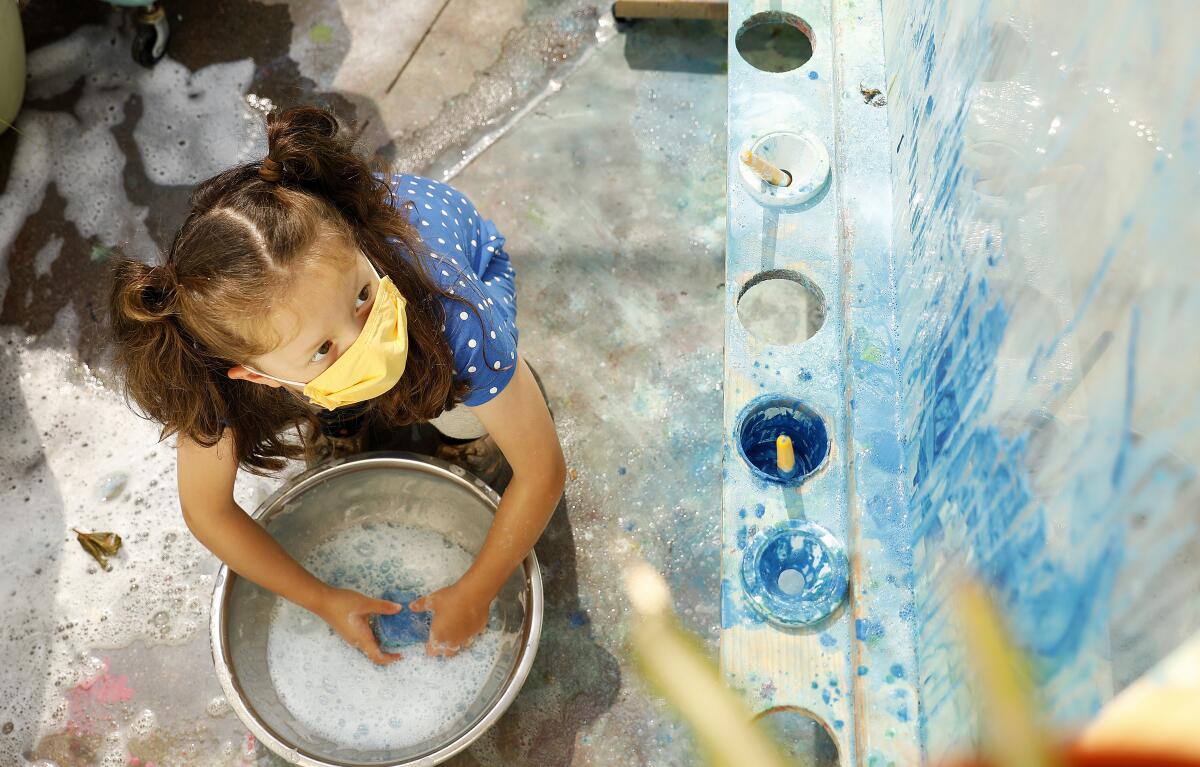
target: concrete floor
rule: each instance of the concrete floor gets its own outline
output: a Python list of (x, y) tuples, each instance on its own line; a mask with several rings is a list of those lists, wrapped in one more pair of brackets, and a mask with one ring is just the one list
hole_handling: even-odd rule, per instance
[[(108, 378), (101, 320), (106, 264), (115, 249), (150, 260), (180, 223), (190, 185), (231, 164), (262, 157), (262, 131), (242, 99), (251, 92), (283, 105), (307, 101), (327, 105), (356, 124), (363, 150), (401, 169), (449, 176), (506, 233), (518, 273), (523, 351), (544, 377), (572, 471), (564, 503), (538, 549), (548, 582), (546, 626), (534, 671), (512, 710), (475, 746), (452, 765), (693, 764), (686, 733), (646, 694), (626, 660), (620, 574), (630, 556), (644, 557), (668, 574), (684, 619), (713, 645), (720, 619), (717, 600), (724, 194), (725, 39), (723, 25), (644, 23), (616, 31), (600, 5), (574, 0), (436, 0), (316, 2), (168, 1), (172, 33), (167, 57), (149, 72), (128, 60), (129, 29), (106, 4), (34, 1), (24, 13), (30, 65), (28, 100), (13, 129), (0, 135), (0, 414), (0, 506), (8, 517), (0, 547), (0, 610), (6, 616), (0, 641), (0, 764), (74, 765), (143, 763), (223, 766), (278, 763), (250, 738), (220, 696), (208, 654), (207, 613), (216, 561), (189, 537), (176, 508), (173, 449), (124, 405)], [(72, 527), (118, 531), (127, 543), (110, 572), (99, 571), (74, 540)], [(237, 497), (253, 507), (279, 480), (241, 477)]]

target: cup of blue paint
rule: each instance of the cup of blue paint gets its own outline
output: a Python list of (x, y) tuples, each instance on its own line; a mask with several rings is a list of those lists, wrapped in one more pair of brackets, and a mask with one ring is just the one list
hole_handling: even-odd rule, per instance
[[(755, 476), (768, 482), (791, 486), (803, 483), (824, 465), (830, 450), (830, 438), (824, 419), (814, 410), (793, 397), (781, 395), (766, 395), (752, 401), (743, 409), (736, 422), (734, 438), (739, 454)], [(790, 468), (781, 468), (779, 458), (779, 439), (783, 435), (791, 444), (793, 460)]]
[(741, 572), (745, 592), (753, 607), (770, 622), (783, 627), (802, 627), (817, 624), (832, 614), (843, 602), (847, 593), (849, 573), (848, 560), (843, 546), (831, 532), (817, 523), (805, 520), (790, 520), (782, 524), (759, 533), (745, 549)]

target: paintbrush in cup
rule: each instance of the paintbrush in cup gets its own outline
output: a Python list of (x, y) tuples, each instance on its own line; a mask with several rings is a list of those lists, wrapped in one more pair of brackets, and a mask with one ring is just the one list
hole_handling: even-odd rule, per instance
[(788, 172), (779, 168), (760, 156), (755, 154), (748, 150), (743, 150), (740, 155), (741, 161), (763, 180), (768, 183), (778, 187), (785, 187), (791, 184), (792, 178)]

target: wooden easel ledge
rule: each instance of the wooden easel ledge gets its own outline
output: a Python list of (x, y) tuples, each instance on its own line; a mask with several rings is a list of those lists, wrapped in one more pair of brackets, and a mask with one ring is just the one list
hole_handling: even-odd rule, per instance
[(647, 18), (722, 20), (727, 19), (728, 9), (727, 0), (616, 0), (613, 5), (614, 17), (619, 20), (627, 20)]

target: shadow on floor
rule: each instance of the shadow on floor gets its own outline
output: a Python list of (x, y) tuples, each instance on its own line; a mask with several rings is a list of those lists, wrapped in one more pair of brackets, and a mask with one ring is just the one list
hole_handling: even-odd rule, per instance
[(626, 60), (631, 69), (686, 72), (697, 74), (724, 74), (727, 70), (727, 29), (725, 21), (645, 19), (621, 23), (620, 28), (625, 43), (624, 52)]
[[(153, 72), (134, 64), (128, 50), (133, 27), (128, 13), (96, 0), (80, 4), (64, 0), (37, 0), (21, 13), (30, 58), (30, 80), (22, 113), (37, 124), (24, 140), (19, 129), (0, 133), (0, 188), (6, 203), (30, 207), (6, 257), (0, 252), (0, 269), (8, 270), (9, 282), (0, 311), (0, 324), (16, 325), (32, 335), (46, 332), (63, 309), (71, 308), (80, 325), (74, 355), (94, 367), (102, 363), (103, 334), (102, 319), (108, 262), (115, 252), (150, 262), (167, 246), (186, 213), (191, 184), (158, 183), (142, 156), (147, 140), (171, 144), (171, 157), (192, 167), (231, 165), (243, 136), (211, 136), (216, 122), (181, 113), (170, 136), (135, 139), (135, 132), (152, 106), (144, 91), (155, 88)], [(240, 95), (204, 93), (205, 71), (214, 64), (251, 61), (253, 73), (243, 91), (267, 97), (281, 107), (308, 102), (332, 109), (351, 130), (378, 115), (376, 104), (363, 96), (321, 91), (289, 55), (294, 27), (287, 7), (244, 0), (169, 0), (165, 4), (171, 26), (166, 58), (155, 67), (183, 64), (196, 93), (188, 92), (186, 106), (202, 112), (217, 103), (237, 105)], [(54, 165), (59, 157), (98, 157), (99, 148), (108, 151), (113, 140), (121, 162), (112, 166), (125, 199), (106, 199), (104, 216), (124, 223), (105, 222), (98, 233), (84, 234), (74, 222), (93, 208), (106, 189), (63, 188)], [(13, 184), (14, 160), (24, 154), (20, 167), (45, 174), (42, 187)], [(80, 55), (71, 44), (114, 48), (111, 53), (93, 54), (99, 70), (89, 72), (85, 59), (63, 58)], [(46, 135), (46, 124), (69, 124), (72, 129)], [(59, 43), (60, 51), (39, 58), (39, 49)], [(97, 105), (106, 101), (116, 120)], [(28, 204), (43, 190), (42, 204)], [(48, 268), (38, 264), (56, 253)], [(344, 56), (347, 52), (335, 50), (325, 56)], [(206, 155), (218, 146), (220, 158)], [(55, 94), (39, 99), (38, 90)], [(149, 238), (136, 232), (143, 226)]]
[(620, 689), (621, 675), (617, 660), (599, 645), (591, 632), (589, 615), (581, 608), (576, 567), (576, 549), (566, 501), (561, 502), (535, 548), (544, 578), (545, 609), (543, 629), (535, 663), (521, 692), (505, 715), (470, 749), (446, 764), (456, 767), (508, 767), (513, 764), (528, 767), (565, 767), (572, 763), (578, 733), (611, 707)]

